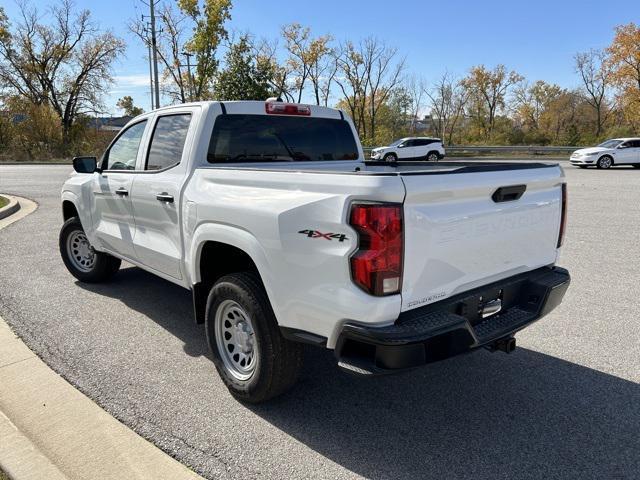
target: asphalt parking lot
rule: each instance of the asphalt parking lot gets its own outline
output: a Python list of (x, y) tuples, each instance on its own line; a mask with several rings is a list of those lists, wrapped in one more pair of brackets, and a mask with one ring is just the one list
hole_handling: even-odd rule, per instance
[(396, 376), (373, 379), (355, 378), (338, 371), (329, 352), (308, 349), (303, 377), (292, 392), (266, 405), (248, 407), (232, 399), (219, 379), (208, 355), (203, 329), (192, 321), (190, 292), (135, 268), (126, 265), (111, 284), (83, 286), (67, 273), (58, 254), (57, 237), (61, 221), (59, 190), (71, 168), (67, 166), (0, 166), (0, 191), (33, 199), (40, 205), (36, 212), (0, 232), (0, 314), (44, 361), (122, 422), (207, 478), (431, 478), (435, 479), (590, 478), (638, 479), (640, 470), (640, 170), (622, 168), (605, 171), (565, 167), (569, 190), (569, 229), (560, 264), (570, 270), (573, 280), (563, 304), (547, 317), (518, 335), (518, 349), (511, 355), (483, 351)]

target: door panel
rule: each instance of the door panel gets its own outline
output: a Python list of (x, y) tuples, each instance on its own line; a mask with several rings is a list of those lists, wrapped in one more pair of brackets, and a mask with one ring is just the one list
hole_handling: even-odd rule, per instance
[(103, 171), (95, 176), (93, 187), (93, 193), (95, 209), (94, 222), (94, 228), (95, 234), (101, 244), (110, 251), (126, 257), (134, 256), (133, 241), (135, 229), (131, 196), (135, 165), (137, 161), (143, 136), (146, 128), (146, 119), (129, 127), (120, 134), (112, 144), (105, 154), (102, 165)]
[(180, 189), (186, 175), (186, 148), (191, 117), (190, 113), (158, 116), (150, 141), (145, 164), (145, 171), (135, 176), (131, 195), (136, 229), (134, 237), (134, 246), (136, 258), (143, 264), (177, 279), (182, 278), (180, 267), (182, 254), (180, 219)]
[(633, 142), (628, 141), (623, 143), (620, 147), (615, 150), (614, 163), (621, 164), (633, 163), (636, 161), (638, 154), (638, 149), (633, 147)]
[(398, 158), (407, 159), (414, 157), (413, 152), (416, 148), (413, 141), (409, 140), (405, 142), (405, 147), (397, 149), (398, 153)]
[(628, 150), (630, 151), (628, 163), (637, 164), (635, 163), (640, 163), (640, 140), (635, 140), (630, 142), (631, 146)]

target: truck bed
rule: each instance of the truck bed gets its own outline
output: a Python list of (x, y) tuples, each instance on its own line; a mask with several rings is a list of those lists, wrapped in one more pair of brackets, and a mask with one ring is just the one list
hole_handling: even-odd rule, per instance
[(383, 175), (387, 176), (455, 174), (468, 173), (536, 169), (541, 168), (553, 168), (559, 166), (555, 163), (508, 162), (451, 161), (434, 163), (430, 162), (399, 161), (392, 164), (388, 162), (350, 161), (304, 162), (291, 162), (287, 161), (277, 162), (271, 161), (269, 162), (256, 162), (237, 164), (223, 164), (209, 165), (203, 168), (274, 171), (285, 171), (311, 173), (354, 175)]

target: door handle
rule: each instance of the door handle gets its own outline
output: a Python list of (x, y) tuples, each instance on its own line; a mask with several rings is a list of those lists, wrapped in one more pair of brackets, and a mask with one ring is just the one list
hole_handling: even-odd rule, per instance
[(119, 188), (119, 189), (115, 191), (116, 194), (122, 196), (128, 196), (128, 192), (127, 190), (123, 188)]
[(166, 192), (162, 192), (162, 193), (156, 195), (156, 199), (159, 201), (163, 202), (172, 203), (174, 202), (174, 197)]

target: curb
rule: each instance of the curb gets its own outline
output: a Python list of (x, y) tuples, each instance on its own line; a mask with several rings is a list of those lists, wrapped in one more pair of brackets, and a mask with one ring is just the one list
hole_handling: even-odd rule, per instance
[(5, 194), (1, 196), (9, 200), (9, 204), (1, 208), (0, 209), (0, 220), (1, 220), (17, 212), (21, 207), (20, 203), (17, 198)]
[[(94, 479), (109, 480), (136, 479), (197, 480), (202, 478), (117, 420), (46, 365), (35, 353), (30, 350), (0, 316), (0, 468), (11, 480), (84, 480)], [(32, 213), (37, 207), (36, 203), (28, 199), (18, 198), (23, 207), (17, 214), (0, 221), (0, 229)]]

